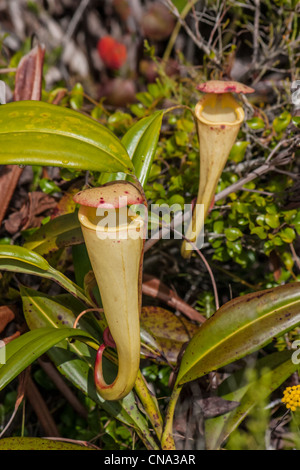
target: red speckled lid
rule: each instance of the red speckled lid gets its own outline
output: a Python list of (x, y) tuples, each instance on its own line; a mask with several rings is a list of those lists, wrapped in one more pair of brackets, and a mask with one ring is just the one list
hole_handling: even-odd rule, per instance
[(83, 190), (77, 193), (73, 198), (75, 202), (81, 205), (91, 207), (102, 207), (106, 209), (119, 208), (136, 204), (145, 204), (145, 199), (143, 195), (135, 185), (126, 181), (117, 181), (108, 183), (100, 187)]
[(230, 93), (230, 92), (247, 94), (248, 93), (253, 93), (255, 90), (241, 83), (233, 81), (210, 80), (212, 81), (204, 82), (197, 86), (198, 90), (205, 93), (213, 93), (217, 94)]

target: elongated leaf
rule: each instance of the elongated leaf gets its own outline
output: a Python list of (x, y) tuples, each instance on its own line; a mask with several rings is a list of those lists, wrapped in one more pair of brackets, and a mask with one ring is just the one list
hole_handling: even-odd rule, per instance
[(63, 340), (69, 338), (76, 338), (86, 342), (95, 344), (95, 341), (91, 335), (84, 331), (71, 328), (67, 328), (59, 329), (51, 327), (46, 327), (26, 333), (20, 337), (9, 343), (6, 347), (6, 363), (1, 366), (0, 371), (0, 390), (1, 390), (39, 357), (47, 351), (53, 346)]
[[(156, 445), (152, 437), (145, 419), (138, 409), (133, 392), (120, 401), (104, 401), (96, 391), (93, 378), (94, 365), (96, 353), (82, 342), (76, 341), (70, 343), (63, 341), (46, 352), (58, 369), (71, 383), (104, 409), (112, 416), (127, 425), (135, 428), (138, 434), (155, 449)], [(81, 310), (81, 303), (70, 296), (66, 295), (51, 297), (31, 289), (21, 288), (23, 308), (26, 321), (32, 333), (39, 332), (41, 328), (52, 326), (61, 329), (70, 328)], [(99, 337), (99, 329), (86, 316), (80, 320), (79, 326), (85, 329), (95, 337)], [(103, 357), (103, 366), (106, 377), (113, 379), (116, 373), (116, 366)]]
[[(259, 394), (259, 400), (265, 399), (273, 392), (289, 377), (296, 371), (299, 365), (293, 363), (291, 357), (293, 352), (287, 351), (272, 354), (260, 360), (255, 368), (256, 373), (252, 382), (245, 380), (240, 381), (241, 371), (231, 377), (221, 385), (219, 393), (223, 399), (240, 401), (240, 405), (236, 409), (225, 415), (211, 419), (205, 421), (205, 426), (206, 446), (207, 450), (213, 450), (218, 449), (229, 436), (241, 423), (246, 417), (257, 403), (257, 395), (254, 391), (263, 390)], [(261, 383), (269, 385), (262, 388)], [(230, 390), (235, 381), (236, 383), (235, 387)], [(263, 375), (260, 374), (263, 370)]]
[(234, 299), (223, 306), (206, 322), (201, 326), (196, 334), (188, 344), (182, 359), (177, 379), (177, 384), (182, 384), (200, 377), (206, 374), (257, 350), (269, 343), (273, 338), (286, 332), (300, 323), (300, 283), (292, 283), (287, 285), (247, 295)]
[[(72, 254), (74, 270), (75, 277), (77, 284), (81, 286), (86, 290), (85, 279), (89, 272), (92, 272), (92, 268), (90, 260), (88, 254), (87, 249), (85, 243), (80, 245), (76, 245), (72, 247)], [(93, 281), (93, 288), (98, 287), (95, 278), (93, 274), (90, 275)]]
[[(57, 328), (72, 328), (77, 317), (85, 308), (81, 302), (69, 294), (61, 294), (54, 297), (50, 296), (31, 288), (21, 286), (20, 291), (23, 304), (24, 315), (28, 326), (32, 331), (47, 326)], [(102, 335), (101, 327), (95, 316), (101, 314), (97, 313), (83, 316), (80, 320), (79, 327), (83, 329), (99, 340)], [(76, 342), (71, 343), (75, 344)]]
[(23, 264), (28, 266), (28, 270), (33, 269), (43, 271), (47, 271), (50, 266), (49, 264), (43, 257), (36, 253), (19, 246), (15, 245), (2, 245), (0, 248), (0, 258), (3, 264), (15, 261), (17, 264), (17, 260), (18, 261)]
[(76, 212), (59, 216), (50, 221), (45, 225), (41, 226), (29, 239), (24, 245), (24, 247), (42, 255), (45, 255), (67, 246), (83, 243), (83, 238), (81, 229), (78, 218), (77, 210)]
[(135, 169), (135, 173), (142, 186), (145, 186), (148, 179), (158, 143), (162, 121), (163, 111), (156, 111), (150, 116), (142, 119), (129, 129), (122, 139), (122, 142), (131, 158)]
[(46, 450), (44, 451), (52, 450), (56, 450), (60, 451), (65, 450), (71, 450), (75, 451), (82, 450), (95, 450), (95, 449), (78, 444), (75, 443), (65, 442), (58, 440), (42, 438), (26, 437), (12, 437), (8, 438), (0, 439), (0, 450), (19, 450), (23, 451), (28, 450)]
[(14, 245), (0, 245), (0, 270), (29, 274), (43, 277), (54, 281), (73, 295), (89, 305), (91, 305), (90, 300), (85, 295), (82, 289), (61, 273), (52, 267), (50, 265), (42, 256), (26, 248)]
[(0, 164), (45, 165), (104, 172), (116, 172), (133, 173), (133, 166), (127, 152), (123, 145), (113, 133), (93, 119), (87, 117), (78, 112), (58, 106), (38, 101), (22, 101), (0, 106)]
[[(142, 186), (145, 186), (149, 176), (154, 158), (160, 133), (163, 114), (163, 111), (156, 111), (153, 114), (138, 121), (126, 132), (121, 141), (128, 153), (135, 169), (135, 174)], [(120, 180), (126, 179), (126, 175), (123, 173), (117, 173), (119, 174), (101, 175), (100, 184), (103, 184), (109, 181)]]

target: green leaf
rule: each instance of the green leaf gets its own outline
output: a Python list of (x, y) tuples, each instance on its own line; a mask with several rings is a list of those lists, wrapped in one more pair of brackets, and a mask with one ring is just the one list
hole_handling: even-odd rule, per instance
[(82, 108), (83, 104), (83, 97), (84, 91), (82, 86), (80, 83), (76, 83), (70, 93), (71, 94), (70, 103), (71, 107), (75, 110), (79, 110)]
[[(260, 214), (255, 218), (255, 222), (262, 228), (264, 227), (267, 228), (265, 222), (265, 214)], [(250, 219), (249, 223), (249, 227), (251, 231), (254, 227), (255, 229), (255, 224), (253, 220), (252, 222)]]
[(274, 229), (279, 227), (280, 225), (280, 223), (279, 214), (266, 214), (265, 219), (265, 220), (269, 227), (273, 228)]
[[(86, 308), (82, 303), (69, 294), (61, 294), (54, 297), (47, 295), (36, 290), (21, 286), (20, 291), (22, 300), (25, 319), (28, 326), (31, 330), (35, 330), (39, 328), (47, 327), (60, 328), (72, 328), (77, 316)], [(96, 338), (100, 338), (101, 334), (101, 329), (100, 324), (96, 319), (95, 315), (91, 313), (82, 317), (79, 323), (79, 327), (89, 333)], [(68, 347), (72, 349), (74, 342)], [(86, 349), (84, 345), (81, 346)]]
[(278, 231), (278, 235), (284, 243), (292, 243), (296, 237), (295, 230), (289, 227), (287, 227), (285, 228), (279, 232)]
[(294, 116), (292, 117), (292, 121), (294, 125), (294, 126), (299, 127), (300, 127), (300, 116)]
[[(138, 121), (126, 132), (121, 141), (128, 153), (135, 169), (135, 174), (143, 187), (144, 187), (149, 177), (156, 150), (159, 137), (163, 114), (163, 111), (156, 111), (153, 114)], [(126, 175), (119, 173), (116, 175), (101, 175), (100, 184), (103, 184), (109, 181), (125, 179)]]
[(255, 227), (252, 229), (251, 230), (251, 234), (256, 234), (262, 240), (266, 239), (267, 237), (267, 233), (264, 228), (264, 227), (259, 226), (261, 227)]
[(23, 273), (38, 276), (49, 279), (55, 282), (72, 294), (74, 296), (78, 298), (88, 305), (91, 305), (91, 303), (84, 293), (82, 289), (61, 273), (52, 267), (50, 265), (42, 256), (26, 248), (14, 245), (0, 245), (0, 270), (11, 271), (17, 273)]
[(215, 220), (213, 227), (213, 232), (217, 234), (222, 234), (224, 231), (224, 221), (220, 220), (216, 221)]
[(178, 194), (176, 194), (172, 196), (168, 199), (168, 202), (169, 206), (176, 205), (180, 205), (183, 210), (185, 202), (185, 201), (184, 197)]
[(130, 106), (130, 108), (131, 112), (137, 116), (139, 118), (143, 118), (145, 116), (146, 110), (142, 103), (135, 103)]
[(242, 252), (243, 248), (240, 240), (236, 240), (238, 241), (230, 242), (232, 241), (227, 241), (226, 244), (229, 253), (231, 257), (234, 257), (234, 254), (236, 254), (240, 255)]
[(44, 451), (55, 450), (60, 451), (67, 450), (71, 451), (86, 450), (94, 450), (93, 448), (73, 443), (58, 441), (54, 439), (39, 438), (31, 437), (8, 437), (0, 440), (0, 450), (19, 450), (23, 451), (28, 450), (39, 450), (37, 451), (46, 450)]
[(291, 121), (292, 117), (290, 113), (286, 111), (285, 111), (278, 117), (274, 119), (273, 123), (273, 127), (276, 133), (279, 133), (285, 130)]
[(232, 227), (234, 228), (226, 228), (224, 232), (226, 237), (228, 241), (235, 241), (239, 238), (243, 236), (243, 234), (240, 229), (236, 228)]
[(294, 264), (294, 260), (292, 254), (286, 251), (281, 254), (281, 258), (286, 268), (290, 271), (293, 269)]
[(232, 401), (239, 401), (240, 405), (236, 409), (225, 415), (210, 419), (205, 421), (205, 433), (207, 450), (213, 450), (218, 449), (229, 436), (241, 423), (250, 412), (256, 404), (255, 395), (254, 391), (260, 388), (261, 382), (268, 383), (268, 387), (264, 391), (263, 395), (260, 394), (260, 399), (266, 398), (279, 387), (289, 377), (296, 371), (299, 365), (293, 363), (291, 357), (292, 353), (289, 351), (284, 351), (269, 355), (259, 360), (255, 368), (257, 379), (251, 382), (244, 377), (245, 371), (240, 371), (230, 377), (222, 383), (218, 391), (218, 395), (227, 400)]
[(237, 163), (240, 163), (243, 159), (247, 148), (250, 143), (251, 142), (245, 141), (241, 141), (235, 143), (232, 148), (229, 155), (229, 160), (231, 160)]
[(0, 106), (0, 164), (37, 165), (65, 167), (80, 170), (86, 170), (104, 172), (116, 172), (133, 173), (133, 166), (126, 150), (117, 137), (110, 131), (96, 121), (78, 112), (59, 106), (37, 101), (21, 101)]
[(252, 129), (254, 130), (258, 130), (263, 129), (265, 128), (265, 124), (262, 118), (256, 117), (253, 118), (246, 121), (248, 126)]
[(143, 187), (147, 182), (155, 154), (160, 133), (163, 114), (163, 111), (155, 111), (152, 115), (141, 120), (131, 127), (123, 137), (122, 142), (132, 160), (135, 170), (135, 174)]
[(51, 180), (47, 178), (43, 178), (39, 181), (39, 185), (42, 191), (47, 194), (52, 194), (56, 192), (60, 192), (61, 191), (59, 187)]
[(0, 367), (0, 391), (5, 387), (27, 367), (43, 354), (56, 344), (65, 339), (76, 338), (86, 342), (95, 343), (94, 338), (88, 333), (84, 331), (71, 328), (65, 328), (59, 329), (51, 327), (45, 327), (33, 331), (27, 332), (6, 345), (6, 363)]
[(176, 145), (180, 147), (184, 147), (187, 146), (189, 139), (189, 134), (185, 131), (181, 130), (177, 130), (174, 135), (175, 139)]
[(271, 215), (275, 215), (278, 214), (279, 209), (277, 205), (275, 204), (268, 204), (270, 205), (266, 206), (266, 212)]
[(23, 246), (29, 250), (33, 250), (41, 255), (45, 255), (67, 246), (83, 243), (83, 237), (78, 217), (77, 211), (72, 213), (61, 215), (51, 220), (45, 225), (38, 229), (27, 241)]
[(178, 374), (176, 383), (180, 385), (203, 376), (210, 372), (239, 359), (259, 349), (272, 341), (274, 337), (281, 335), (298, 325), (300, 321), (300, 282), (293, 283), (235, 298), (221, 307), (210, 319), (201, 326), (196, 334), (189, 343), (183, 356)]
[[(92, 267), (86, 246), (84, 243), (79, 245), (74, 245), (72, 248), (72, 256), (76, 283), (83, 288), (85, 288), (85, 283), (86, 277), (88, 273), (93, 272)], [(93, 274), (94, 285), (98, 287), (95, 279)]]
[(24, 266), (28, 265), (28, 270), (34, 270), (47, 271), (50, 266), (49, 264), (43, 257), (36, 253), (28, 250), (22, 247), (14, 245), (4, 245), (0, 247), (0, 269), (5, 269), (1, 266), (15, 263), (17, 266), (17, 262), (24, 263)]
[(249, 203), (245, 203), (238, 201), (237, 201), (232, 205), (234, 210), (235, 209), (239, 214), (245, 215), (243, 216), (250, 214), (251, 210), (251, 207)]

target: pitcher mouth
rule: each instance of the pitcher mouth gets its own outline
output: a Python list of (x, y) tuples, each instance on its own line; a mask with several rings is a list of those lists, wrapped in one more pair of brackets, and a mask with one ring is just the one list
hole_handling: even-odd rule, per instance
[(97, 188), (92, 188), (81, 191), (74, 196), (74, 201), (80, 205), (78, 216), (81, 225), (86, 229), (97, 234), (99, 238), (103, 238), (100, 234), (106, 234), (110, 239), (112, 234), (120, 234), (121, 239), (130, 238), (135, 238), (134, 233), (144, 233), (147, 219), (147, 205), (144, 196), (136, 185), (125, 181), (119, 181), (117, 182), (111, 182)]
[(133, 205), (146, 204), (145, 198), (139, 189), (132, 183), (122, 180), (117, 182), (113, 181), (101, 186), (80, 191), (73, 198), (74, 202), (80, 204), (80, 206), (85, 206), (97, 208), (100, 207), (107, 209), (115, 209)]
[(86, 228), (95, 232), (111, 233), (139, 231), (144, 227), (144, 220), (142, 216), (138, 214), (129, 207), (126, 206), (121, 208), (111, 209), (98, 208), (83, 206), (81, 206), (78, 215), (80, 223)]
[(244, 119), (244, 112), (242, 107), (233, 97), (230, 93), (225, 93), (223, 94), (207, 94), (198, 102), (195, 108), (195, 113), (198, 120), (204, 124), (211, 126), (233, 126), (240, 125)]

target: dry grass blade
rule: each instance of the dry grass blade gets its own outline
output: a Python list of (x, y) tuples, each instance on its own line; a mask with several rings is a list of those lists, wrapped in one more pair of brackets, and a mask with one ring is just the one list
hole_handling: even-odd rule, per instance
[(14, 410), (9, 420), (4, 428), (0, 434), (0, 438), (2, 438), (12, 423), (15, 417), (21, 403), (22, 403), (24, 396), (26, 392), (27, 383), (29, 378), (30, 368), (26, 368), (18, 377), (19, 383), (17, 393), (17, 398), (15, 403)]

